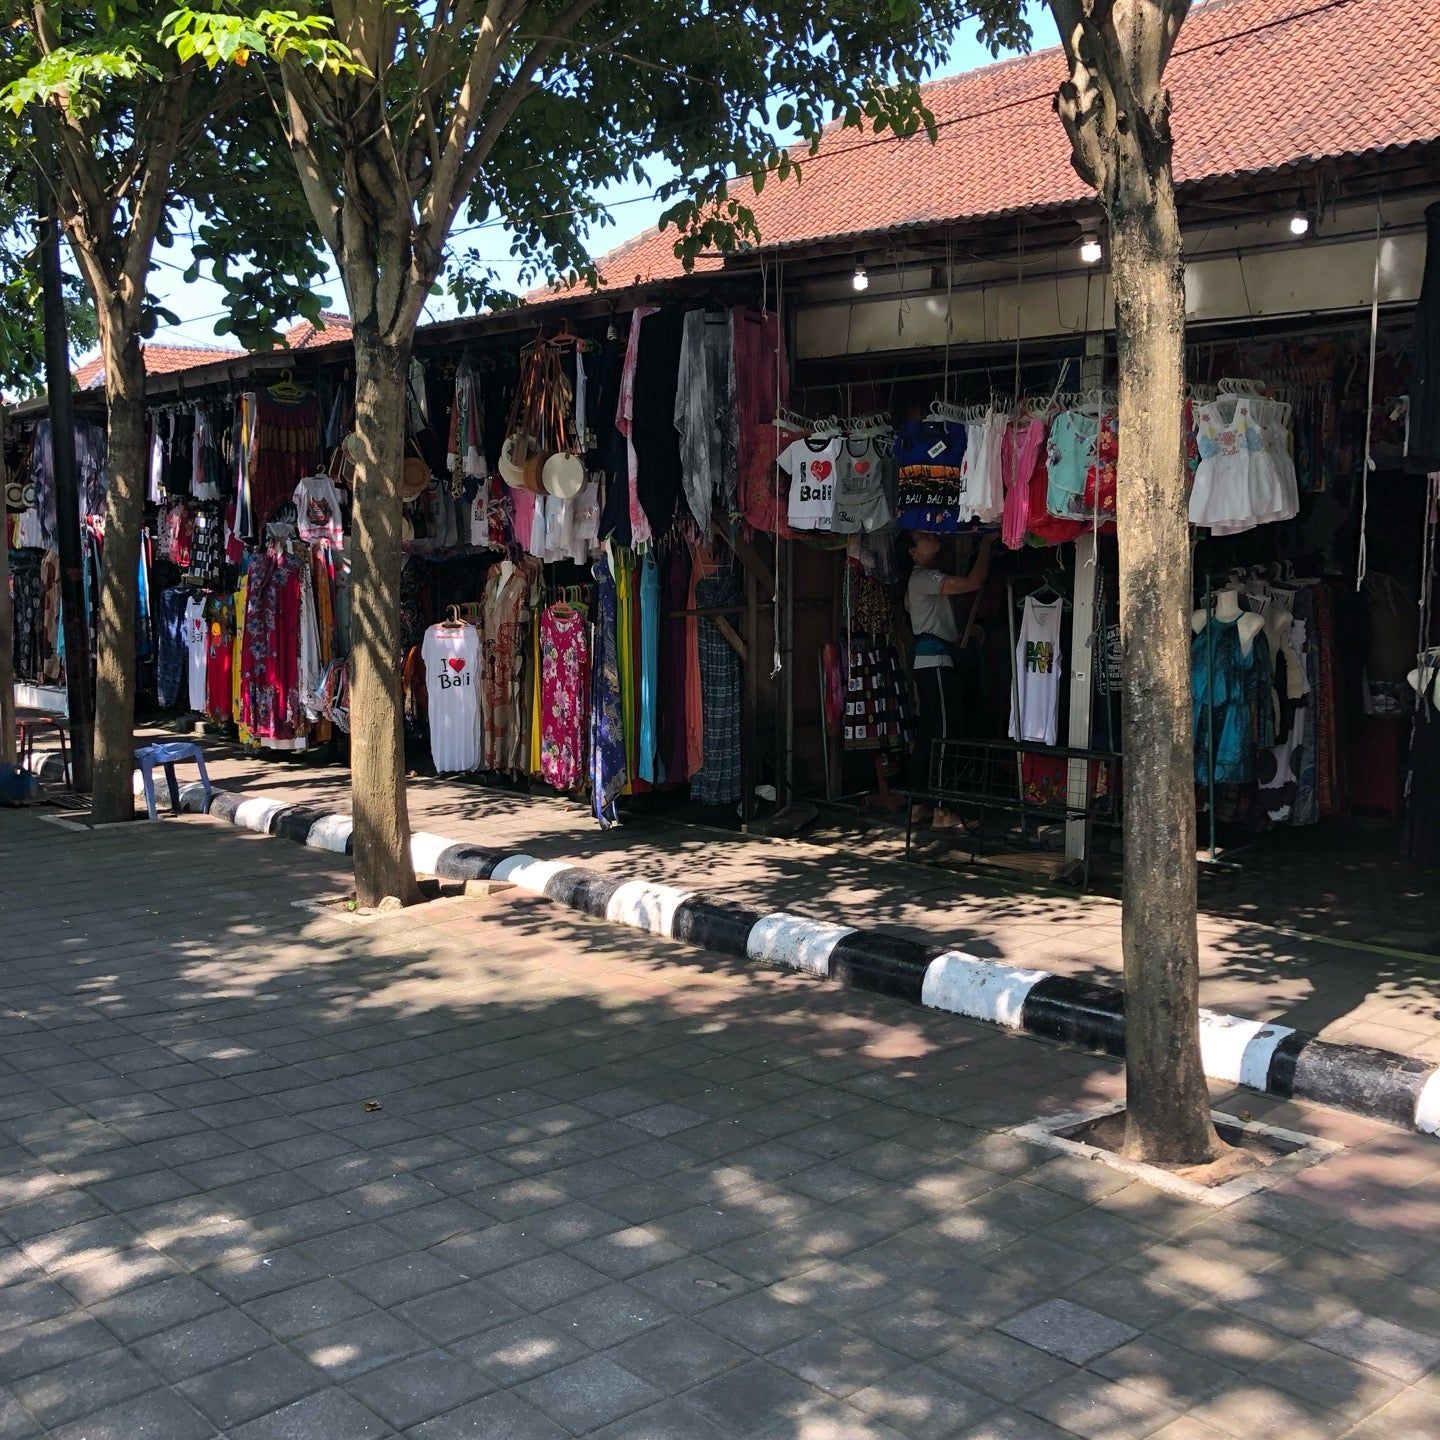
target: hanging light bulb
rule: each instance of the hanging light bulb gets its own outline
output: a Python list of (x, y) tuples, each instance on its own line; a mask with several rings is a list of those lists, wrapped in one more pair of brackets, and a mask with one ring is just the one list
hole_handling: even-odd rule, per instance
[(1092, 231), (1087, 231), (1082, 236), (1079, 247), (1079, 257), (1083, 264), (1092, 265), (1099, 263), (1103, 257), (1103, 250), (1101, 242), (1097, 234)]
[(1307, 235), (1311, 228), (1311, 218), (1305, 207), (1304, 197), (1302, 193), (1297, 195), (1295, 210), (1289, 220), (1289, 230), (1292, 235), (1298, 238)]
[(862, 261), (856, 265), (852, 279), (853, 289), (858, 292), (864, 292), (869, 286), (868, 272)]

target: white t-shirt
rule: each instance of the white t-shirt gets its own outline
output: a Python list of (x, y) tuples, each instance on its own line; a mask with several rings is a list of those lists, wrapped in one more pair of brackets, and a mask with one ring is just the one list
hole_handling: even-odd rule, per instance
[(297, 530), (300, 538), (309, 543), (318, 543), (333, 548), (340, 548), (343, 544), (342, 515), (339, 496), (329, 475), (322, 472), (300, 479), (293, 496), (297, 514)]
[(188, 703), (191, 711), (204, 713), (207, 705), (207, 662), (208, 626), (205, 617), (205, 596), (197, 594), (191, 596), (186, 603), (184, 629), (185, 641), (188, 652)]
[(1032, 596), (1025, 599), (1024, 614), (1015, 654), (1016, 680), (1012, 701), (1009, 734), (1012, 739), (1048, 745), (1057, 744), (1057, 724), (1062, 665), (1061, 626), (1063, 615), (1063, 602), (1040, 603)]
[(478, 630), (468, 623), (459, 627), (439, 623), (426, 630), (422, 650), (426, 679), (432, 760), (440, 774), (478, 769), (481, 759), (482, 726), (480, 703), (480, 674), (481, 644)]
[(794, 441), (778, 458), (778, 464), (791, 478), (788, 505), (788, 522), (792, 529), (830, 532), (833, 526), (836, 472), (842, 438), (818, 439), (807, 437)]

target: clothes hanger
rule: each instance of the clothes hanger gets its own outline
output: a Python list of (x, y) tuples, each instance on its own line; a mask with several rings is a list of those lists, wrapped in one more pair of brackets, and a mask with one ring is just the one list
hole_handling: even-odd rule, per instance
[(308, 393), (294, 383), (292, 370), (287, 368), (282, 371), (280, 380), (269, 387), (268, 393), (274, 398), (284, 400), (297, 400), (304, 397)]
[(440, 625), (441, 629), (449, 631), (464, 629), (466, 623), (461, 615), (459, 605), (452, 604), (447, 607), (449, 618)]

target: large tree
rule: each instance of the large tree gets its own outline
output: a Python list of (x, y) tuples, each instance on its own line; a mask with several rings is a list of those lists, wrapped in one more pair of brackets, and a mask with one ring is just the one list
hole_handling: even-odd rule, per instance
[(1198, 959), (1189, 619), (1192, 601), (1183, 432), (1184, 326), (1183, 252), (1173, 180), (1170, 99), (1163, 77), (1191, 0), (1051, 0), (1070, 72), (1055, 100), (1080, 175), (1095, 188), (1108, 220), (1111, 279), (1115, 298), (1119, 420), (1118, 525), (1125, 770), (1123, 946), (1126, 1000), (1127, 1154), (1156, 1163), (1184, 1165), (1209, 1161), (1222, 1149), (1211, 1120), (1198, 1031)]
[(961, 20), (976, 17), (992, 46), (1025, 39), (1020, 0), (890, 0), (883, 5), (851, 0), (822, 8), (803, 0), (762, 0), (697, 8), (634, 0), (338, 0), (306, 9), (327, 19), (359, 69), (334, 75), (271, 51), (257, 25), (260, 12), (238, 1), (171, 17), (178, 55), (217, 62), (239, 50), (272, 60), (277, 115), (313, 213), (339, 264), (354, 328), (358, 454), (354, 481), (352, 701), (352, 781), (356, 886), (362, 903), (416, 898), (405, 796), (399, 684), (400, 465), (405, 441), (405, 384), (422, 307), (443, 272), (456, 221), (466, 214), (503, 219), (542, 269), (585, 264), (580, 238), (602, 185), (662, 168), (690, 251), (706, 243), (732, 244), (753, 220), (727, 189), (730, 177), (788, 171), (791, 159), (777, 147), (776, 128), (813, 136), (833, 117), (911, 132), (926, 121), (915, 84), (944, 56)]
[[(257, 207), (254, 188), (236, 183), (244, 172), (289, 175), (281, 155), (264, 155), (275, 148), (269, 126), (246, 123), (245, 109), (260, 94), (241, 66), (215, 72), (163, 43), (153, 7), (138, 0), (96, 0), (88, 5), (41, 0), (15, 6), (0, 43), (0, 101), (18, 118), (37, 105), (48, 113), (54, 142), (33, 147), (28, 155), (52, 184), (55, 208), (91, 298), (102, 356), (108, 423), (104, 561), (98, 609), (93, 811), (97, 821), (128, 819), (133, 811), (132, 785), (137, 569), (145, 490), (144, 367), (140, 341), (170, 316), (149, 291), (155, 245), (171, 240), (179, 223), (194, 222), (199, 245), (235, 257), (264, 249), (266, 265), (230, 279), (237, 297), (232, 328), (249, 340), (271, 335), (270, 317), (319, 308), (311, 283), (324, 272), (296, 186), (261, 188), (269, 208)], [(334, 63), (322, 23), (273, 12), (261, 24), (276, 53), (300, 55), (318, 71)], [(17, 128), (10, 133), (17, 146), (25, 133)]]

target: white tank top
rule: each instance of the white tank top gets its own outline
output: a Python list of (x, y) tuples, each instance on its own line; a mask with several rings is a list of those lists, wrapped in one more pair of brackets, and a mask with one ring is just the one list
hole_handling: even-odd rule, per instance
[(1026, 598), (1015, 658), (1016, 678), (1012, 699), (1009, 733), (1012, 739), (1048, 745), (1057, 744), (1057, 725), (1062, 664), (1061, 630), (1063, 603), (1058, 599), (1049, 603), (1039, 603), (1033, 596)]

